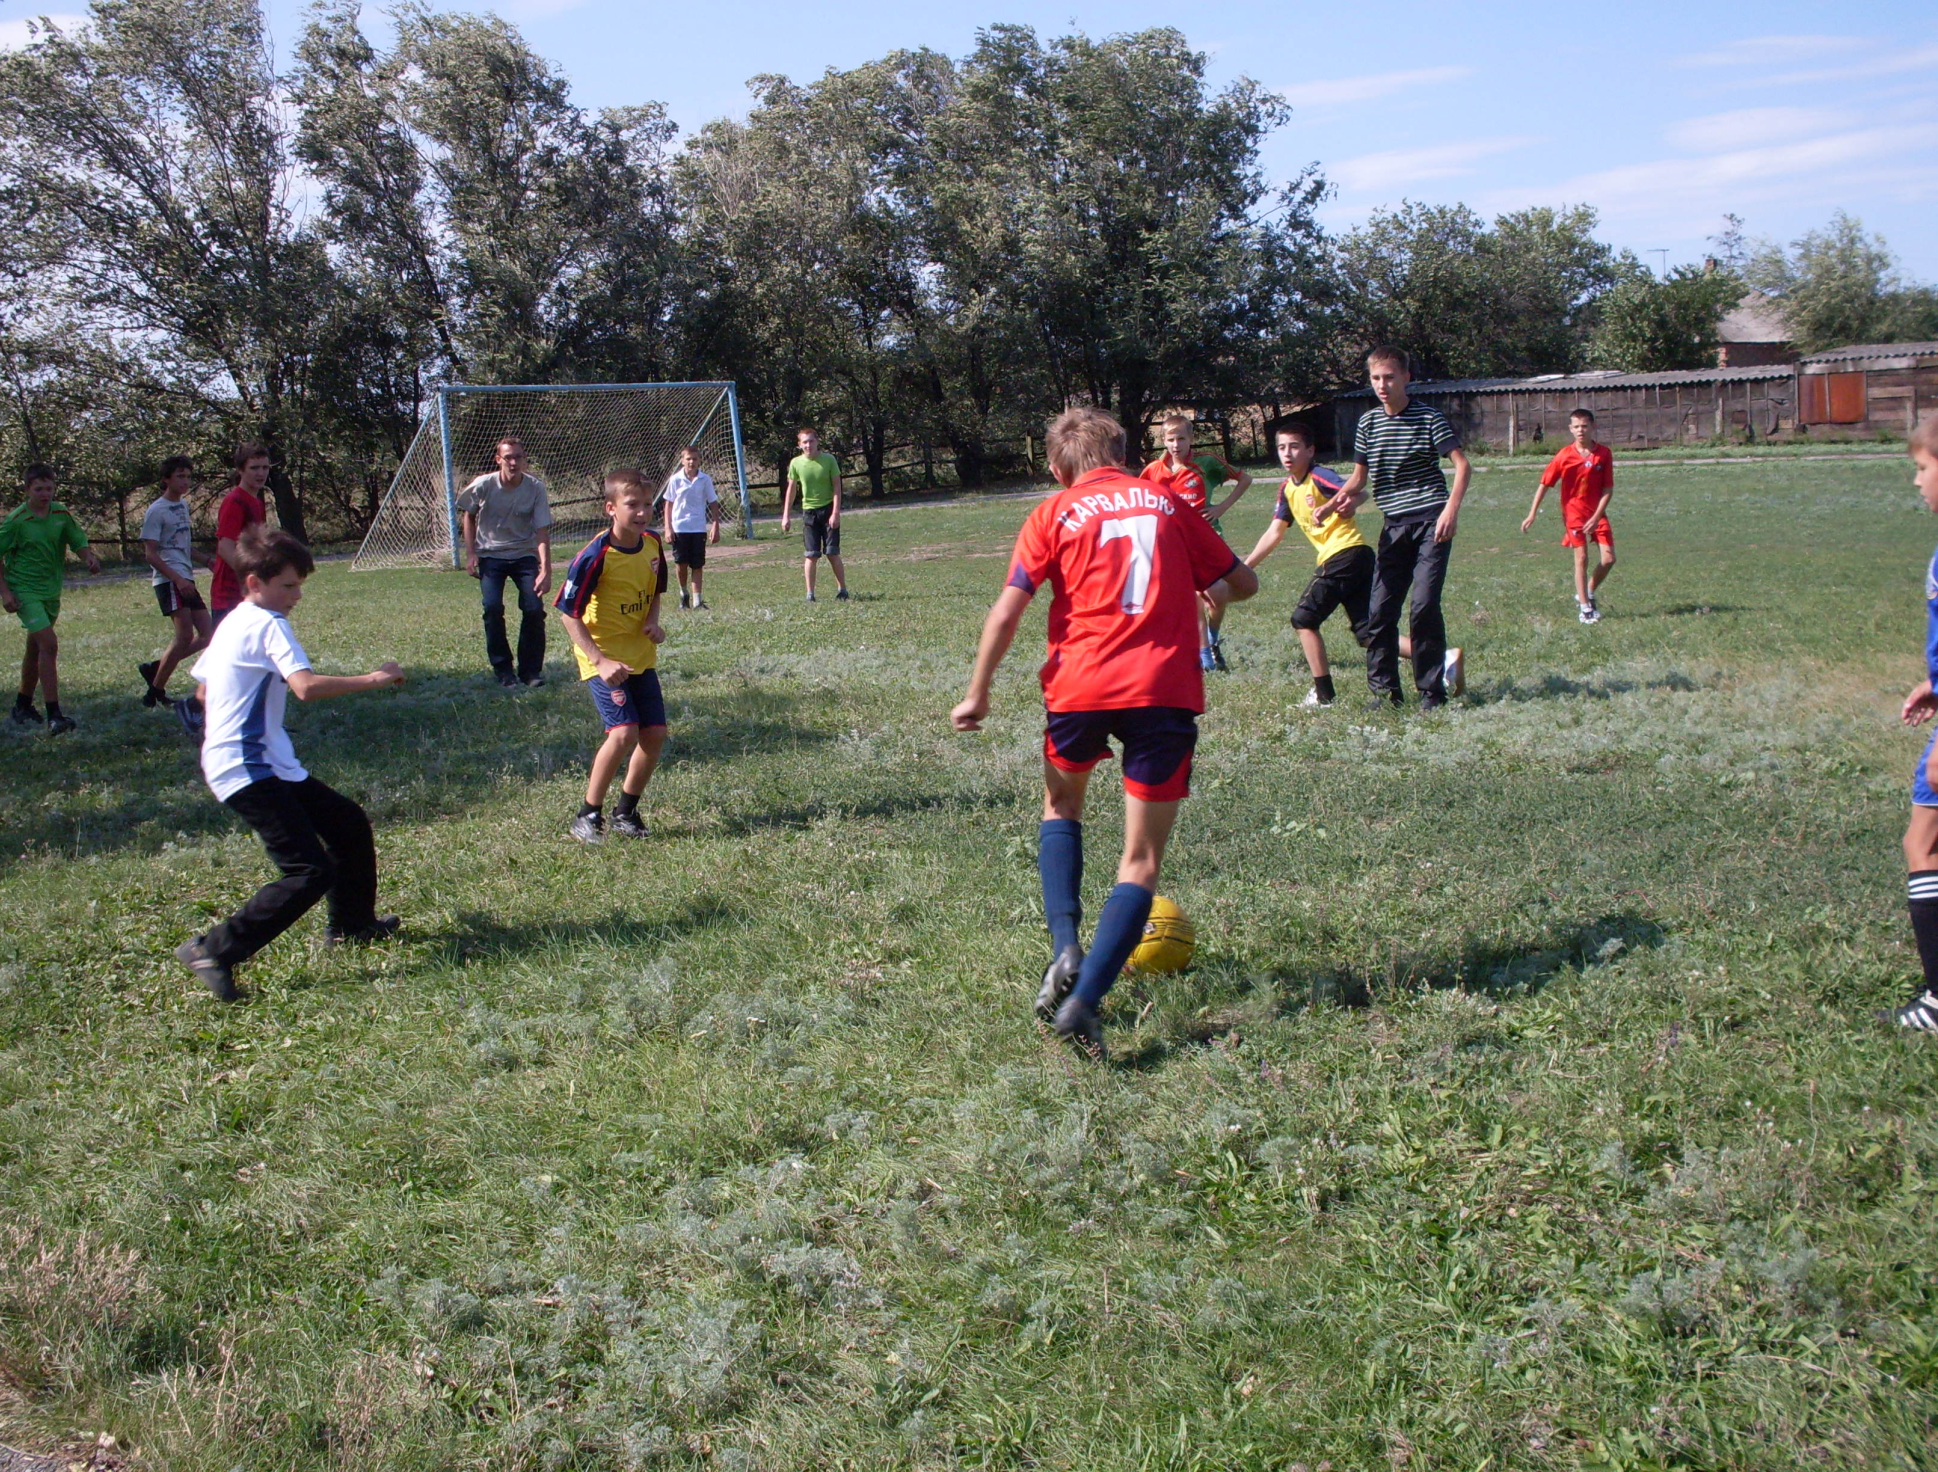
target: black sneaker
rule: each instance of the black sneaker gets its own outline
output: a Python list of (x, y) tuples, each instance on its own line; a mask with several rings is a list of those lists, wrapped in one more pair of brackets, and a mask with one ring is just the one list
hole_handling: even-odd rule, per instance
[(1372, 698), (1371, 707), (1374, 711), (1389, 709), (1396, 710), (1404, 708), (1405, 701), (1402, 692), (1375, 692)]
[(1222, 672), (1229, 672), (1229, 668), (1220, 642), (1214, 640), (1209, 646), (1215, 670)]
[(16, 701), (10, 713), (10, 720), (17, 725), (41, 724), (44, 718), (31, 702)]
[(1100, 1019), (1097, 1010), (1073, 995), (1064, 1000), (1055, 1015), (1053, 1025), (1058, 1036), (1076, 1043), (1090, 1056), (1100, 1061), (1107, 1057)]
[(839, 588), (835, 596), (837, 601), (848, 601), (850, 597), (849, 591), (844, 587)]
[(175, 956), (198, 977), (219, 1001), (234, 1002), (239, 996), (230, 967), (208, 953), (200, 936), (183, 943), (175, 949)]
[(324, 938), (326, 946), (337, 946), (349, 944), (364, 945), (384, 942), (395, 936), (401, 925), (400, 916), (390, 915), (375, 917), (368, 926), (353, 930), (340, 930), (332, 926), (326, 926)]
[(159, 661), (149, 661), (138, 665), (138, 672), (142, 677), (144, 688), (142, 703), (145, 708), (153, 708), (158, 702), (167, 698), (155, 687), (154, 679), (159, 667)]
[(700, 610), (709, 610), (710, 606), (703, 600), (697, 599), (692, 603), (692, 608), (697, 611)]
[(1904, 1029), (1917, 1031), (1938, 1032), (1938, 994), (1926, 988), (1914, 999), (1902, 1007), (1880, 1013), (1880, 1019)]
[(521, 687), (517, 676), (509, 670), (496, 674), (497, 682), (503, 687), (509, 689), (517, 689)]
[(174, 702), (175, 713), (186, 735), (199, 746), (203, 739), (205, 728), (205, 714), (199, 702), (191, 697)]
[(522, 683), (529, 688), (539, 688), (544, 686), (545, 682), (544, 674), (540, 673), (523, 678)]
[(647, 827), (636, 811), (614, 812), (608, 827), (611, 834), (630, 838), (645, 838), (648, 833)]
[(1423, 711), (1434, 711), (1445, 707), (1448, 703), (1447, 697), (1443, 694), (1422, 697), (1419, 708)]
[(573, 819), (568, 830), (571, 837), (583, 843), (595, 845), (603, 842), (605, 837), (605, 825), (601, 813), (581, 813)]
[(48, 731), (50, 736), (65, 734), (76, 729), (76, 723), (73, 719), (63, 714), (50, 717), (48, 721)]
[(1082, 948), (1074, 943), (1063, 947), (1046, 970), (1034, 1006), (1037, 1017), (1046, 1024), (1053, 1022), (1059, 1009), (1076, 984), (1084, 956)]

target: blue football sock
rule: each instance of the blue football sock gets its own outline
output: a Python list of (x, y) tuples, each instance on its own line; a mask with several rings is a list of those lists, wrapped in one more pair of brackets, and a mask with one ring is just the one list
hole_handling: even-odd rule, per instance
[(1053, 953), (1059, 953), (1067, 946), (1078, 944), (1081, 915), (1080, 885), (1083, 865), (1082, 846), (1082, 822), (1075, 820), (1044, 820), (1039, 829), (1039, 866), (1046, 919), (1051, 936)]
[(1094, 1009), (1114, 983), (1131, 953), (1141, 941), (1154, 896), (1152, 891), (1130, 883), (1118, 883), (1112, 890), (1101, 912), (1090, 950), (1087, 954), (1073, 994)]

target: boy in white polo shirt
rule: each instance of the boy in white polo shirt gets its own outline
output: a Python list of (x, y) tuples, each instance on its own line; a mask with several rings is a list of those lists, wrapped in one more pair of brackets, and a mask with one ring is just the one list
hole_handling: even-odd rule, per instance
[(706, 609), (702, 594), (703, 576), (708, 542), (718, 542), (720, 514), (719, 497), (709, 474), (700, 468), (696, 449), (689, 445), (682, 450), (680, 467), (667, 481), (660, 496), (664, 509), (664, 542), (673, 549), (680, 588), (680, 608)]
[(361, 677), (315, 675), (287, 620), (315, 563), (306, 547), (289, 533), (258, 525), (247, 529), (237, 541), (237, 571), (242, 574), (245, 600), (226, 617), (192, 671), (206, 715), (201, 760), (205, 780), (215, 795), (254, 828), (283, 877), (264, 885), (227, 920), (178, 947), (175, 954), (223, 1002), (238, 999), (232, 969), (257, 953), (327, 894), (330, 902), (327, 943), (384, 940), (398, 929), (398, 917), (375, 915), (376, 865), (372, 828), (361, 806), (312, 776), (300, 765), (282, 723), (287, 691), (306, 701), (401, 684), (404, 672), (392, 661)]

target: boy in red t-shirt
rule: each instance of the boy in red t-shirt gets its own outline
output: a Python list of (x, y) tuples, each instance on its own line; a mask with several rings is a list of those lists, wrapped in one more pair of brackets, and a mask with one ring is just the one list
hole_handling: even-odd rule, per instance
[[(1035, 507), (1019, 534), (1007, 583), (986, 620), (966, 697), (951, 714), (957, 730), (977, 731), (989, 708), (991, 683), (1035, 591), (1049, 581), (1048, 658), (1040, 673), (1046, 707), (1044, 819), (1040, 831), (1039, 868), (1054, 957), (1036, 1002), (1038, 1014), (1099, 1057), (1103, 1046), (1097, 1008), (1143, 934), (1168, 839), (1187, 785), (1203, 700), (1203, 677), (1196, 654), (1199, 596), (1214, 589), (1223, 601), (1243, 601), (1257, 592), (1258, 578), (1183, 499), (1122, 469), (1126, 436), (1116, 420), (1096, 409), (1071, 409), (1049, 425), (1045, 451), (1062, 491)], [(1126, 803), (1124, 852), (1087, 956), (1079, 945), (1083, 807), (1090, 770), (1111, 756), (1109, 737), (1121, 742)]]
[[(238, 481), (227, 491), (219, 505), (216, 526), (217, 541), (209, 598), (211, 630), (221, 624), (225, 616), (245, 600), (245, 591), (238, 565), (238, 540), (249, 527), (265, 523), (266, 513), (262, 495), (271, 471), (271, 458), (266, 446), (251, 442), (238, 446), (233, 459)], [(176, 701), (175, 710), (186, 733), (199, 743), (203, 732), (204, 714), (200, 701), (193, 697)]]
[[(1570, 414), (1571, 445), (1558, 452), (1544, 470), (1529, 513), (1521, 526), (1524, 533), (1531, 529), (1548, 489), (1559, 483), (1564, 523), (1563, 546), (1574, 549), (1575, 584), (1580, 623), (1593, 625), (1601, 619), (1595, 594), (1615, 564), (1612, 531), (1606, 513), (1613, 485), (1612, 450), (1594, 440), (1595, 415), (1584, 407)], [(1586, 546), (1591, 536), (1598, 546), (1598, 564), (1591, 575), (1587, 567)]]

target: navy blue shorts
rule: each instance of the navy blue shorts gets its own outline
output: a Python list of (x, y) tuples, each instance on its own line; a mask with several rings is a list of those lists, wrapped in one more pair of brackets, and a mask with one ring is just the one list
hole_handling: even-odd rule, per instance
[(619, 686), (610, 685), (597, 675), (585, 681), (606, 730), (628, 725), (636, 725), (642, 728), (667, 725), (665, 707), (656, 671), (650, 670), (631, 675)]
[(1188, 795), (1191, 763), (1198, 733), (1196, 713), (1186, 708), (1145, 707), (1087, 712), (1048, 712), (1044, 745), (1045, 759), (1063, 771), (1086, 772), (1113, 755), (1108, 739), (1115, 736), (1122, 747), (1124, 788), (1132, 796), (1148, 802), (1178, 801)]
[(1912, 786), (1912, 802), (1915, 806), (1938, 807), (1938, 792), (1934, 792), (1928, 780), (1929, 765), (1933, 748), (1938, 745), (1938, 728), (1934, 730), (1915, 769)]

